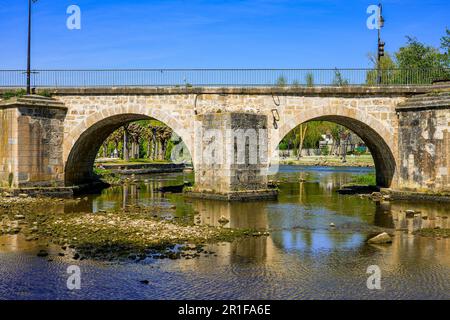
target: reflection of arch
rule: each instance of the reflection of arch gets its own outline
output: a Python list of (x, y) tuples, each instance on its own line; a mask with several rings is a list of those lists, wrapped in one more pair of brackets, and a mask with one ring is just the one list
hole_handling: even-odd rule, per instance
[(65, 171), (65, 184), (68, 186), (80, 184), (90, 181), (93, 176), (92, 168), (98, 151), (104, 140), (113, 132), (125, 124), (133, 121), (142, 120), (155, 119), (164, 123), (172, 129), (183, 141), (191, 153), (192, 148), (192, 136), (177, 119), (162, 111), (157, 109), (128, 106), (117, 106), (107, 110), (90, 115), (76, 127), (70, 131), (65, 137), (64, 147)]
[(376, 118), (367, 113), (351, 108), (341, 106), (337, 108), (323, 107), (312, 108), (309, 110), (303, 110), (290, 119), (281, 124), (278, 137), (272, 140), (271, 150), (276, 150), (278, 145), (285, 136), (292, 130), (301, 124), (310, 121), (328, 121), (336, 123), (346, 127), (354, 132), (364, 141), (371, 152), (375, 163), (376, 171), (377, 185), (383, 187), (390, 187), (394, 177), (396, 169), (396, 160), (394, 154), (395, 147), (394, 138), (394, 133)]

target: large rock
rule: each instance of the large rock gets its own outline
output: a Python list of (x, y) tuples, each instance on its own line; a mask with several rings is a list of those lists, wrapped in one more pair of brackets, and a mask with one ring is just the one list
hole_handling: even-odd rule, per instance
[(383, 195), (379, 192), (373, 192), (371, 195), (371, 199), (376, 202), (381, 202), (379, 201), (383, 200)]
[(390, 235), (385, 232), (382, 233), (368, 240), (368, 243), (375, 244), (383, 244), (392, 243), (392, 239)]

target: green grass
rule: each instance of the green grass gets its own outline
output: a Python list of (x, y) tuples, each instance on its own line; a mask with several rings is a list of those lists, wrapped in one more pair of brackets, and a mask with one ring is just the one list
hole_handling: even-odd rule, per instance
[(353, 184), (362, 185), (368, 185), (372, 186), (376, 185), (376, 177), (374, 173), (369, 174), (361, 175), (356, 175), (352, 177), (352, 182)]
[(8, 100), (14, 97), (20, 97), (26, 95), (26, 90), (22, 89), (18, 89), (20, 90), (11, 91), (13, 90), (4, 92), (1, 96), (2, 99), (7, 100)]
[(98, 161), (96, 161), (96, 163), (100, 163), (106, 165), (113, 165), (118, 164), (122, 165), (131, 164), (166, 164), (171, 163), (170, 161), (166, 160), (161, 160), (141, 159), (131, 159), (127, 161), (120, 159), (116, 159), (118, 160), (109, 160), (104, 162)]
[[(11, 90), (3, 92), (0, 96), (0, 98), (5, 99), (3, 100), (8, 100), (15, 97), (19, 98), (27, 94), (25, 89), (20, 89), (16, 90)], [(38, 91), (38, 95), (49, 98), (53, 95), (52, 94), (49, 90), (45, 89), (44, 90), (40, 90)]]
[(103, 176), (112, 174), (112, 172), (110, 170), (98, 168), (94, 168), (93, 170), (94, 174), (98, 175), (99, 176)]

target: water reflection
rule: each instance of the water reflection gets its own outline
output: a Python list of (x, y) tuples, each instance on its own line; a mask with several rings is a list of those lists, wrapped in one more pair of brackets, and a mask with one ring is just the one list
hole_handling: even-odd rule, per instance
[[(162, 186), (177, 185), (193, 179), (192, 174), (168, 174), (148, 176), (122, 186), (110, 188), (97, 195), (83, 197), (78, 203), (66, 203), (56, 200), (52, 205), (36, 209), (55, 214), (77, 212), (98, 212), (102, 210), (117, 209), (136, 204), (151, 207), (176, 207), (175, 216), (193, 216), (194, 223), (235, 228), (248, 228), (271, 231), (269, 237), (251, 237), (234, 242), (209, 245), (207, 249), (215, 254), (195, 259), (154, 261), (141, 264), (112, 265), (102, 264), (87, 260), (77, 261), (83, 268), (83, 291), (70, 293), (65, 288), (67, 266), (74, 263), (69, 257), (57, 257), (57, 247), (51, 265), (47, 260), (23, 253), (39, 249), (39, 243), (25, 241), (20, 235), (0, 237), (0, 298), (74, 298), (197, 299), (201, 298), (240, 299), (372, 298), (392, 299), (399, 298), (450, 298), (450, 239), (431, 239), (412, 235), (421, 228), (449, 228), (450, 205), (432, 203), (392, 202), (376, 203), (364, 198), (336, 194), (336, 189), (350, 181), (355, 174), (366, 174), (372, 170), (363, 168), (307, 168), (285, 166), (275, 179), (281, 181), (278, 201), (232, 203), (183, 198), (181, 194), (162, 193), (157, 190)], [(368, 245), (365, 241), (373, 227), (390, 228), (395, 235), (392, 245)], [(369, 291), (365, 286), (367, 265), (379, 265), (383, 274), (383, 290), (379, 292)], [(151, 284), (144, 291), (138, 280), (150, 278)], [(44, 291), (42, 283), (46, 283)]]
[[(312, 251), (317, 250), (358, 249), (364, 246), (367, 234), (371, 233), (372, 226), (406, 231), (410, 234), (422, 228), (449, 228), (449, 206), (431, 203), (391, 202), (376, 203), (367, 199), (354, 196), (339, 195), (336, 190), (350, 181), (355, 174), (365, 174), (373, 170), (365, 168), (309, 168), (290, 166), (283, 166), (275, 179), (280, 182), (280, 192), (278, 201), (254, 202), (228, 202), (192, 199), (184, 199), (181, 194), (161, 193), (158, 189), (164, 186), (177, 185), (193, 180), (193, 174), (166, 174), (140, 177), (139, 181), (104, 190), (102, 194), (83, 198), (78, 204), (55, 205), (54, 212), (96, 212), (103, 210), (124, 208), (129, 205), (156, 206), (176, 206), (176, 216), (194, 215), (194, 223), (235, 228), (249, 228), (257, 230), (271, 230), (270, 238), (256, 238), (246, 243), (248, 250), (241, 245), (231, 250), (238, 252), (254, 252), (256, 256), (268, 256), (261, 253), (271, 251), (267, 247), (275, 247), (283, 250)], [(406, 213), (414, 209), (414, 213)]]
[(411, 234), (421, 229), (428, 228), (432, 229), (439, 228), (444, 229), (450, 228), (449, 220), (450, 212), (448, 208), (443, 204), (431, 203), (427, 204), (415, 203), (409, 203), (393, 202), (389, 204), (389, 210), (393, 217), (394, 225), (397, 230), (404, 230)]

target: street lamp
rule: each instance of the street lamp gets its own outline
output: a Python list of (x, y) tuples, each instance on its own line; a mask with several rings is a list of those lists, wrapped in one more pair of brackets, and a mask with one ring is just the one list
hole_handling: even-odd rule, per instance
[(379, 7), (378, 28), (378, 50), (377, 59), (378, 63), (377, 70), (377, 84), (381, 84), (382, 80), (381, 69), (381, 58), (385, 55), (384, 52), (385, 42), (381, 42), (381, 28), (384, 27), (384, 23), (385, 21), (382, 15), (382, 5), (380, 2)]
[(27, 77), (27, 88), (26, 90), (28, 95), (31, 94), (31, 21), (32, 3), (34, 3), (38, 1), (39, 0), (28, 0), (28, 42), (27, 63), (27, 73), (26, 71)]

